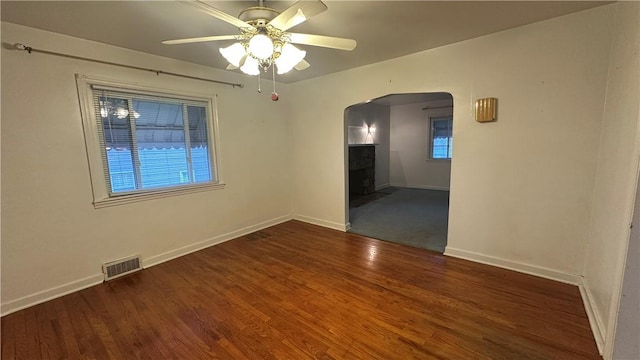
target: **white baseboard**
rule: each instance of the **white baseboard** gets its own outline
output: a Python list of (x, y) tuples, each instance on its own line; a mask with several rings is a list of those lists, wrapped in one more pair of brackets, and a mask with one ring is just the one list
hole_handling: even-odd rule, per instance
[(585, 309), (596, 343), (600, 355), (603, 355), (605, 339), (605, 333), (602, 319), (598, 312), (594, 302), (592, 293), (588, 284), (584, 278), (581, 278), (582, 280), (579, 286), (580, 293), (582, 298)]
[[(3, 316), (71, 293), (102, 283), (105, 275), (101, 273), (78, 280), (74, 281), (29, 295), (15, 300), (0, 304), (0, 314)], [(214, 237), (206, 240), (182, 247), (168, 252), (147, 258), (143, 258), (142, 264), (144, 269), (205, 248), (281, 223), (288, 221), (292, 219), (291, 215), (286, 215), (220, 235)]]
[(347, 224), (346, 222), (345, 229), (344, 231), (347, 232), (351, 229), (351, 224), (349, 221)]
[(389, 186), (404, 188), (424, 189), (429, 190), (448, 191), (451, 189), (448, 187), (437, 186), (429, 185), (421, 185), (401, 184), (392, 184)]
[(143, 268), (151, 267), (170, 260), (198, 251), (208, 247), (222, 243), (236, 238), (242, 236), (291, 220), (291, 216), (286, 215), (249, 226), (223, 234), (214, 237), (209, 239), (185, 246), (168, 252), (143, 259)]
[(473, 252), (452, 248), (448, 246), (445, 249), (444, 255), (463, 259), (485, 264), (532, 275), (557, 281), (573, 285), (579, 285), (582, 279), (580, 276), (566, 273), (559, 271), (547, 268), (510, 260), (490, 256)]
[[(347, 224), (339, 223), (311, 217), (300, 215), (293, 215), (293, 219), (312, 224), (333, 229), (341, 231), (347, 231)], [(349, 226), (350, 229), (350, 225)]]
[(387, 183), (385, 184), (379, 185), (375, 187), (375, 191), (378, 191), (389, 187), (391, 186)]
[(101, 273), (48, 289), (7, 302), (0, 305), (0, 311), (1, 317), (12, 313), (32, 306), (41, 303), (93, 286), (102, 283), (104, 279), (104, 274)]

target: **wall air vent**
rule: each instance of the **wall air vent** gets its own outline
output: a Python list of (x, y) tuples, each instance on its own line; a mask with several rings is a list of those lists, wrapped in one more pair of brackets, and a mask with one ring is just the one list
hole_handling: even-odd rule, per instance
[(102, 265), (104, 276), (104, 280), (106, 281), (126, 275), (137, 271), (142, 270), (141, 263), (141, 259), (140, 255), (136, 255), (106, 263)]

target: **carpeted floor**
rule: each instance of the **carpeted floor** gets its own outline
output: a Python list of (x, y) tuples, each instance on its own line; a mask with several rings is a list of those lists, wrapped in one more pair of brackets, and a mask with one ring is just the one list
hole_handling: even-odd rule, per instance
[(349, 214), (351, 226), (351, 232), (378, 239), (390, 241), (435, 251), (442, 253), (446, 245), (448, 221), (448, 202), (449, 192), (443, 191), (391, 187), (366, 196), (357, 198), (351, 197)]

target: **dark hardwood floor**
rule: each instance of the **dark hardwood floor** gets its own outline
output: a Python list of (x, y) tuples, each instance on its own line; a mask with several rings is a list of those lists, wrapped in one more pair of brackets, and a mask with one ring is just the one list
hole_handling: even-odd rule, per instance
[(577, 287), (510, 271), (443, 256), (429, 251), (380, 241), (291, 221), (161, 264), (138, 273), (56, 299), (6, 316), (2, 318), (2, 359), (319, 359), (595, 359), (599, 357)]

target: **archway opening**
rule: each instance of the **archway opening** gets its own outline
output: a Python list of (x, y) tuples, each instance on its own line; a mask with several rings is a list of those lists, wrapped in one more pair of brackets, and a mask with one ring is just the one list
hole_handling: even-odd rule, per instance
[(346, 187), (349, 231), (370, 237), (427, 249), (443, 253), (447, 242), (450, 174), (453, 151), (453, 99), (450, 93), (442, 92), (422, 93), (392, 94), (350, 106), (345, 111), (345, 140), (348, 153), (346, 157)]

